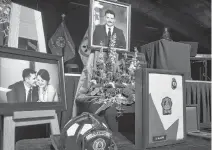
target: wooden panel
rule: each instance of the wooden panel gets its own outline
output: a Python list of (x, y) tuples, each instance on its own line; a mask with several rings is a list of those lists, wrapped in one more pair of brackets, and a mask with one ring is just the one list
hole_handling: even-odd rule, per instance
[(22, 119), (33, 118), (31, 117), (35, 118), (39, 118), (43, 117), (41, 118), (45, 117), (43, 118), (48, 117), (54, 117), (55, 110), (45, 110), (43, 111), (36, 111), (36, 115), (34, 112), (35, 111), (20, 111), (14, 112), (13, 120), (14, 119)]
[(14, 144), (15, 140), (15, 135), (14, 137), (15, 129), (15, 122), (13, 122), (12, 117), (12, 116), (7, 116), (9, 117), (4, 117), (4, 124), (3, 139), (4, 137), (3, 144), (3, 150), (14, 150), (15, 148)]
[[(60, 134), (59, 126), (58, 121), (57, 115), (55, 112), (55, 110), (46, 110), (42, 111), (26, 111), (14, 113), (14, 116), (4, 116), (4, 122), (3, 141), (3, 150), (14, 150), (15, 148), (15, 128), (21, 126), (27, 126), (32, 125), (45, 124), (50, 123), (51, 130), (51, 134)], [(30, 120), (15, 120), (14, 118), (22, 119), (23, 118), (30, 118)], [(43, 119), (44, 116), (44, 118), (47, 116), (53, 116), (53, 118), (51, 119)], [(43, 113), (43, 117), (42, 115)], [(22, 116), (24, 117), (21, 117)], [(40, 117), (42, 118), (39, 118)]]

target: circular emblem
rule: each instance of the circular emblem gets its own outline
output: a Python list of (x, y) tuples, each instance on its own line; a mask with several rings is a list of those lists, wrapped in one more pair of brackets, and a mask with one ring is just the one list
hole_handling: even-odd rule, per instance
[(175, 78), (172, 78), (172, 81), (171, 86), (173, 90), (177, 88), (177, 83)]
[(91, 51), (88, 47), (88, 38), (87, 37), (85, 38), (84, 39), (81, 44), (80, 47), (80, 52), (83, 56), (88, 57)]
[(56, 45), (61, 48), (65, 47), (65, 45), (66, 43), (64, 38), (60, 36), (60, 38), (59, 36), (56, 40)]
[(170, 115), (172, 112), (172, 102), (171, 98), (167, 97), (163, 98), (161, 105), (163, 109), (163, 115)]
[(101, 138), (97, 138), (99, 139), (95, 140), (92, 147), (93, 147), (93, 150), (104, 150), (106, 146), (105, 140)]

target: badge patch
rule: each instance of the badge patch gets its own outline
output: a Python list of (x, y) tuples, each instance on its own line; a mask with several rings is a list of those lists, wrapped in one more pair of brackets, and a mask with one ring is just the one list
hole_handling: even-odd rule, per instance
[(61, 37), (61, 36), (57, 38), (56, 41), (56, 45), (61, 48), (65, 47), (66, 42), (64, 38), (65, 37)]
[(89, 55), (91, 51), (90, 47), (89, 49), (88, 46), (88, 39), (89, 38), (85, 37), (82, 42), (79, 49), (80, 53), (81, 54), (85, 57), (89, 57)]
[(85, 137), (87, 141), (98, 136), (103, 136), (109, 138), (111, 137), (111, 133), (110, 133), (106, 131), (97, 131), (93, 132), (89, 134)]
[(171, 86), (173, 90), (177, 88), (177, 83), (175, 78), (172, 78), (172, 81)]
[(93, 147), (93, 150), (104, 150), (106, 146), (106, 143), (104, 139), (100, 138), (96, 139), (98, 140), (95, 140), (92, 147)]
[(166, 97), (164, 98), (163, 99), (161, 105), (162, 105), (163, 111), (163, 115), (170, 115), (172, 112), (172, 102), (171, 98), (167, 97)]

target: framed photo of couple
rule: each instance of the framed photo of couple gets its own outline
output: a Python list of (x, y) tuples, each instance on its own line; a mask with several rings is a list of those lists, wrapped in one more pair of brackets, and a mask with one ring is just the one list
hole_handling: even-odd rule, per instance
[(15, 111), (41, 110), (62, 110), (66, 109), (66, 101), (64, 79), (64, 74), (63, 61), (62, 57), (39, 52), (29, 51), (13, 48), (4, 47), (0, 47), (0, 112), (5, 114), (12, 113)]
[(112, 37), (116, 39), (115, 41), (115, 45), (114, 47), (118, 50), (125, 51), (129, 51), (130, 47), (130, 40), (131, 18), (131, 5), (129, 4), (124, 3), (116, 1), (102, 0), (90, 0), (90, 4), (89, 33), (89, 46), (94, 49), (104, 47), (104, 48), (108, 48)]

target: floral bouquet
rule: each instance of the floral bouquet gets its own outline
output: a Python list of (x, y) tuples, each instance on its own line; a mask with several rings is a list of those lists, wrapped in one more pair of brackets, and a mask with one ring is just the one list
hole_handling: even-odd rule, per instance
[[(101, 48), (97, 59), (93, 61), (95, 65), (84, 70), (84, 74), (88, 74), (86, 80), (86, 84), (85, 88), (80, 89), (84, 89), (77, 97), (77, 101), (89, 101), (95, 104), (100, 104), (101, 106), (95, 113), (97, 114), (105, 110), (110, 107), (115, 107), (117, 111), (119, 117), (123, 113), (124, 109), (123, 108), (124, 105), (132, 105), (135, 101), (135, 70), (140, 68), (140, 63), (137, 59), (137, 49), (135, 49), (135, 54), (132, 59), (128, 59), (126, 52), (123, 57), (118, 61), (118, 54), (115, 48), (116, 40), (116, 34), (111, 37), (109, 47), (107, 53), (103, 52), (103, 48)], [(88, 63), (91, 64), (93, 63)]]
[(96, 62), (96, 67), (92, 67), (92, 74), (91, 79), (89, 82), (88, 90), (86, 95), (94, 98), (90, 101), (98, 104), (102, 104), (100, 108), (96, 111), (96, 115), (97, 114), (106, 109), (109, 107), (113, 106), (117, 109), (118, 115), (119, 116), (121, 115), (123, 111), (124, 111), (122, 106), (125, 105), (130, 105), (134, 103), (135, 101), (135, 70), (139, 68), (140, 67), (139, 62), (137, 59), (137, 51), (135, 51), (135, 56), (131, 60), (127, 60), (127, 52), (121, 60), (118, 60), (118, 53), (117, 53), (115, 48), (116, 38), (116, 34), (115, 34), (111, 37), (108, 51), (106, 54), (103, 52), (103, 48), (101, 48), (99, 54), (98, 58)]

